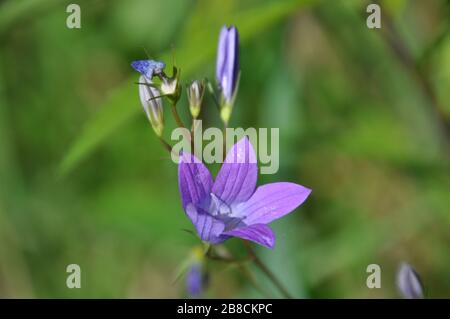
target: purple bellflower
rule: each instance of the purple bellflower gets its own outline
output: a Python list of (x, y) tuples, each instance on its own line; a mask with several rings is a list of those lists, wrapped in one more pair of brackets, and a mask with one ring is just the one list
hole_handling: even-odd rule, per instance
[(220, 32), (217, 55), (216, 68), (216, 79), (220, 87), (223, 98), (227, 104), (232, 103), (237, 84), (239, 64), (239, 35), (237, 29), (233, 26), (229, 27), (223, 26)]
[(231, 237), (237, 237), (255, 242), (269, 248), (273, 248), (275, 243), (275, 235), (267, 224), (291, 212), (304, 202), (312, 190), (297, 184), (286, 182), (272, 183), (256, 187), (257, 177), (257, 164), (255, 152), (248, 138), (244, 137), (230, 149), (214, 182), (209, 170), (193, 155), (188, 153), (181, 153), (178, 172), (179, 186), (183, 208), (195, 227), (200, 238), (204, 241), (214, 244), (218, 244)]

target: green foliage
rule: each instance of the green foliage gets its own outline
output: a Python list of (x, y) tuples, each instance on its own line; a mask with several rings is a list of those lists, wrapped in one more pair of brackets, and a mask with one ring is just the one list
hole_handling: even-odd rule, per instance
[[(296, 297), (397, 297), (393, 278), (400, 261), (408, 261), (420, 272), (430, 297), (449, 297), (450, 277), (448, 248), (450, 223), (450, 190), (449, 137), (442, 125), (449, 122), (450, 47), (448, 1), (382, 1), (382, 30), (369, 30), (365, 25), (365, 1), (273, 1), (179, 1), (175, 0), (79, 1), (82, 11), (82, 29), (70, 30), (65, 27), (67, 1), (41, 1), (9, 0), (0, 4), (0, 173), (0, 297), (185, 297), (183, 281), (172, 282), (199, 239), (185, 231), (193, 228), (181, 209), (177, 185), (177, 170), (154, 135), (140, 106), (136, 84), (137, 74), (128, 66), (133, 59), (145, 58), (144, 47), (152, 57), (166, 61), (171, 69), (173, 51), (184, 83), (196, 78), (214, 78), (216, 40), (222, 24), (236, 24), (241, 34), (241, 83), (230, 126), (280, 128), (280, 170), (276, 175), (260, 176), (259, 183), (289, 180), (314, 189), (308, 201), (293, 214), (273, 224), (278, 240), (276, 250), (256, 250)], [(262, 297), (234, 267), (212, 263), (209, 297)], [(82, 269), (82, 290), (68, 290), (65, 285), (67, 264), (78, 263)], [(365, 284), (367, 264), (378, 263), (382, 269), (382, 289), (368, 290)], [(201, 114), (206, 125), (218, 125), (218, 112), (208, 96)], [(178, 108), (185, 122), (190, 123), (184, 93)], [(225, 244), (240, 256), (246, 255), (236, 239)], [(257, 270), (252, 268), (263, 287), (273, 290)], [(167, 111), (167, 134), (174, 125)], [(389, 34), (388, 22), (397, 33)]]

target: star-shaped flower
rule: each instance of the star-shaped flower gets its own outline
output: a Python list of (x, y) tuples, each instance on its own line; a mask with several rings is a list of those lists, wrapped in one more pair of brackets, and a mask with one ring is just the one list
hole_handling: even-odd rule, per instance
[(230, 149), (214, 182), (208, 169), (194, 155), (187, 153), (182, 153), (180, 157), (178, 176), (183, 209), (194, 225), (199, 236), (202, 240), (213, 244), (218, 244), (231, 237), (237, 237), (255, 242), (266, 247), (273, 248), (275, 243), (275, 235), (267, 224), (291, 212), (304, 202), (312, 190), (294, 183), (284, 182), (272, 183), (256, 187), (257, 177), (257, 164), (255, 152), (248, 138), (244, 137)]

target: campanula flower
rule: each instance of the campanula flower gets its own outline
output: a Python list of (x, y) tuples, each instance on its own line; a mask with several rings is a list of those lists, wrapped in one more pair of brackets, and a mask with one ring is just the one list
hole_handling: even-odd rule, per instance
[(255, 242), (266, 247), (272, 248), (275, 243), (275, 235), (267, 224), (291, 212), (304, 202), (312, 190), (297, 184), (286, 182), (271, 183), (256, 187), (257, 177), (257, 165), (255, 152), (248, 138), (244, 137), (230, 149), (220, 170), (214, 181), (209, 171), (194, 155), (187, 153), (181, 153), (178, 171), (179, 187), (183, 208), (195, 227), (200, 238), (204, 241), (214, 244), (218, 244), (231, 237), (237, 237)]
[(400, 268), (397, 274), (397, 286), (400, 293), (405, 299), (423, 299), (423, 289), (421, 281), (419, 276), (411, 266), (407, 263), (403, 263)]
[(216, 78), (222, 96), (221, 100), (221, 118), (227, 123), (231, 113), (232, 106), (236, 91), (239, 74), (239, 35), (237, 29), (233, 26), (229, 27), (223, 26), (220, 32), (217, 52), (216, 69)]
[(156, 75), (161, 74), (166, 66), (164, 62), (152, 60), (139, 60), (131, 62), (131, 65), (134, 69), (143, 75), (148, 80), (152, 80), (153, 76)]
[(139, 94), (141, 103), (148, 118), (155, 132), (159, 137), (162, 136), (164, 125), (163, 110), (162, 101), (160, 97), (161, 93), (153, 86), (151, 80), (147, 80), (145, 76), (141, 75), (139, 81)]
[(205, 90), (205, 85), (204, 81), (201, 81), (195, 80), (188, 86), (187, 93), (190, 111), (193, 118), (196, 119), (200, 113), (201, 107), (202, 102)]

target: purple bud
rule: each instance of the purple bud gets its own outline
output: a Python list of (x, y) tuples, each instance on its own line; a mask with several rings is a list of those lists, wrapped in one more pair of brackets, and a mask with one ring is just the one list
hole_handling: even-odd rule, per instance
[(203, 293), (206, 278), (204, 273), (203, 272), (201, 263), (196, 263), (191, 266), (191, 267), (188, 272), (186, 282), (188, 295), (192, 298), (201, 298)]
[(239, 60), (239, 35), (237, 29), (233, 26), (229, 27), (223, 26), (220, 33), (217, 54), (216, 77), (217, 81), (220, 86), (221, 91), (224, 98), (227, 103), (231, 102), (236, 88), (236, 84), (238, 76)]
[(403, 263), (400, 267), (399, 271), (397, 273), (397, 286), (400, 293), (405, 299), (420, 299), (424, 298), (423, 295), (423, 289), (422, 284), (420, 278), (413, 268), (407, 263)]

